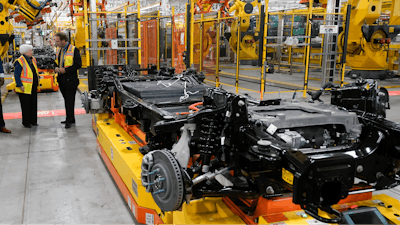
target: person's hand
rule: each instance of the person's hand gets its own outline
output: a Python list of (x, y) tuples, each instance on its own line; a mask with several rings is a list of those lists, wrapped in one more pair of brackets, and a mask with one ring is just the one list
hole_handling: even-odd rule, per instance
[(63, 75), (66, 71), (65, 68), (59, 68), (59, 70)]
[(59, 67), (55, 67), (54, 71), (57, 73), (61, 72), (59, 71)]
[(20, 88), (22, 92), (25, 92), (25, 90), (24, 86), (21, 86)]
[(1, 77), (0, 80), (0, 87), (3, 86), (4, 82), (5, 82), (4, 77)]

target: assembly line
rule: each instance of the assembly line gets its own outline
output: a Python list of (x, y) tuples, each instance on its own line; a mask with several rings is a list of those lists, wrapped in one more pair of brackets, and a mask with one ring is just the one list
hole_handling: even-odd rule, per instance
[(288, 1), (266, 0), (163, 0), (159, 1), (48, 0), (41, 2), (34, 0), (0, 1), (0, 54), (2, 61), (0, 68), (1, 103), (0, 108), (0, 209), (0, 223), (155, 224), (396, 224), (400, 221), (400, 58), (400, 0), (292, 0)]

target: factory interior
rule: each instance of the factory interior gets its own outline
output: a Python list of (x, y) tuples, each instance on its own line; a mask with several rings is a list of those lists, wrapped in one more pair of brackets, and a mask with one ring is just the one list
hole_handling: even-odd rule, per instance
[(100, 0), (0, 0), (0, 82), (1, 86), (0, 131), (0, 224), (324, 224), (400, 224), (400, 0)]

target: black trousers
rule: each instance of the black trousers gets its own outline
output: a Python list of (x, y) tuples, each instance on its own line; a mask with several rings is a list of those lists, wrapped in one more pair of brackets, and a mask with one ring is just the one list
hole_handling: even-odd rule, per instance
[(20, 101), (22, 113), (22, 123), (24, 126), (28, 126), (32, 124), (37, 124), (37, 86), (33, 85), (31, 94), (28, 94), (18, 93)]
[(60, 90), (63, 96), (65, 104), (66, 116), (66, 120), (64, 120), (68, 123), (75, 123), (74, 109), (75, 103), (75, 97), (77, 89), (77, 87), (76, 86), (65, 88), (67, 87), (60, 86)]
[(3, 116), (2, 106), (1, 99), (0, 100), (0, 128), (5, 126), (5, 124)]

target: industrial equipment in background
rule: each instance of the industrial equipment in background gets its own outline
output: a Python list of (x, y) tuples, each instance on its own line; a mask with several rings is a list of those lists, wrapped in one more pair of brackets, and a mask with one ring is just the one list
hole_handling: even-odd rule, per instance
[(52, 47), (48, 45), (47, 45), (40, 48), (34, 48), (34, 55), (32, 55), (36, 58), (39, 75), (39, 85), (38, 92), (49, 91), (58, 91), (59, 87), (57, 79), (57, 75), (54, 70), (56, 66), (55, 59), (56, 59), (56, 55)]
[[(55, 60), (56, 56), (54, 50), (51, 46), (47, 45), (42, 47), (34, 47), (33, 50), (34, 52), (33, 57), (35, 57), (37, 61), (37, 65), (39, 74), (38, 73), (39, 79), (39, 83), (38, 92), (49, 91), (59, 91), (59, 86), (57, 80), (57, 74), (53, 71), (56, 66)], [(16, 85), (15, 81), (13, 76), (13, 82), (7, 85), (7, 90), (11, 91), (15, 89)], [(20, 54), (18, 50), (14, 55), (17, 58), (19, 58)]]
[[(383, 12), (383, 0), (370, 1), (368, 0), (350, 0), (342, 3), (342, 10), (345, 11), (348, 9), (347, 5), (351, 5), (350, 12), (349, 32), (346, 46), (345, 42), (344, 31), (341, 32), (338, 38), (338, 48), (339, 52), (346, 51), (346, 65), (351, 67), (352, 70), (346, 73), (346, 76), (353, 78), (361, 77), (365, 78), (380, 79), (393, 78), (396, 74), (389, 69), (388, 56), (389, 46), (400, 32), (400, 1), (396, 0), (388, 1), (391, 6), (390, 19), (380, 20)], [(314, 2), (314, 6), (319, 7), (321, 6), (326, 7), (328, 0), (318, 0)], [(308, 4), (309, 0), (302, 0), (301, 3)], [(344, 17), (343, 21), (349, 18)], [(345, 21), (342, 26), (345, 27)]]
[[(365, 78), (382, 79), (391, 78), (395, 76), (395, 73), (389, 70), (388, 59), (388, 53), (389, 45), (392, 41), (400, 32), (400, 0), (392, 0), (390, 19), (386, 21), (379, 20), (382, 12), (382, 0), (377, 1), (357, 0), (347, 1), (352, 7), (350, 15), (349, 34), (347, 42), (347, 53), (346, 62), (352, 69), (348, 74), (348, 76), (354, 78), (361, 77)], [(339, 49), (344, 49), (344, 39), (342, 33), (339, 37), (339, 41), (338, 45)]]
[[(28, 29), (33, 26), (44, 23), (42, 16), (47, 13), (51, 13), (51, 8), (55, 4), (50, 2), (52, 0), (47, 0), (40, 3), (35, 0), (12, 0), (8, 1), (6, 0), (2, 0), (1, 3), (2, 5), (0, 13), (0, 18), (2, 18), (2, 25), (0, 29), (0, 55), (2, 58), (5, 57), (10, 45), (13, 41), (14, 37), (13, 32), (13, 26), (10, 18), (14, 18), (14, 22), (18, 22), (27, 23)], [(14, 12), (9, 13), (10, 9)]]
[[(250, 3), (243, 1), (239, 0), (235, 0), (233, 4), (229, 9), (229, 13), (235, 12), (234, 16), (238, 18), (233, 21), (230, 26), (230, 32), (229, 43), (232, 49), (239, 57), (241, 64), (252, 64), (259, 59), (259, 40), (260, 36), (262, 36), (260, 28), (264, 24), (261, 24), (261, 18), (256, 18), (252, 13), (256, 7), (259, 12), (261, 9), (261, 1), (255, 0)], [(239, 45), (239, 53), (237, 51)]]
[[(359, 77), (377, 79), (383, 79), (396, 77), (396, 72), (398, 75), (398, 63), (395, 62), (398, 57), (398, 45), (393, 45), (394, 40), (400, 32), (400, 18), (399, 20), (400, 3), (398, 0), (388, 1), (379, 0), (375, 1), (362, 0), (340, 1), (335, 2), (341, 7), (333, 7), (328, 4), (329, 0), (315, 0), (313, 3), (314, 10), (319, 11), (322, 9), (327, 12), (332, 10), (336, 12), (344, 12), (343, 16), (326, 15), (327, 20), (325, 24), (336, 26), (334, 34), (334, 49), (328, 62), (335, 58), (337, 59), (337, 63), (331, 63), (335, 66), (344, 63), (352, 69), (345, 73), (346, 77), (356, 78)], [(299, 2), (308, 6), (310, 1), (308, 0), (302, 0)], [(345, 37), (345, 28), (348, 27), (348, 38)], [(347, 16), (350, 18), (347, 26), (346, 24)], [(343, 21), (342, 27), (336, 23)], [(318, 64), (324, 63), (321, 57)], [(324, 40), (324, 45), (326, 41), (328, 45), (332, 42)], [(340, 56), (344, 51), (347, 56)], [(326, 54), (326, 47), (322, 53)], [(333, 57), (337, 53), (340, 57)], [(336, 38), (337, 32), (340, 35)], [(313, 25), (317, 22), (313, 20)], [(315, 61), (315, 58), (309, 61)], [(333, 21), (331, 17), (335, 18)]]
[[(71, 19), (71, 24), (74, 24), (74, 32), (69, 32), (70, 41), (75, 47), (79, 49), (81, 55), (82, 61), (82, 69), (86, 69), (88, 65), (87, 66), (86, 51), (86, 43), (87, 41), (85, 37), (85, 31), (86, 27), (84, 25), (84, 4), (83, 0), (70, 0), (68, 3), (69, 10), (69, 14)], [(107, 20), (105, 14), (99, 16), (99, 20), (97, 22), (97, 26), (99, 30), (100, 30), (107, 26), (106, 24)], [(106, 3), (105, 0), (101, 0), (96, 3), (98, 8), (102, 11), (105, 11), (105, 7)], [(98, 41), (92, 44), (97, 47), (102, 47), (102, 42)], [(88, 1), (88, 7), (90, 7), (90, 1)], [(91, 38), (95, 40), (101, 38), (99, 37), (97, 38)], [(105, 20), (101, 20), (102, 17)]]
[(211, 12), (215, 12), (214, 8), (213, 10), (213, 5), (216, 4), (220, 5), (218, 11), (220, 11), (222, 16), (225, 17), (229, 15), (229, 2), (231, 1), (219, 0), (197, 0), (197, 1), (195, 4), (194, 13), (197, 14), (206, 14)]
[(10, 14), (16, 23), (25, 23), (30, 30), (33, 26), (39, 25), (45, 23), (42, 17), (43, 15), (51, 12), (51, 7), (56, 6), (56, 3), (52, 3), (51, 0), (47, 0), (39, 2), (35, 0), (12, 0), (7, 2), (9, 4), (2, 4), (7, 8), (9, 8), (14, 11)]
[[(358, 193), (393, 188), (399, 184), (400, 146), (400, 125), (385, 119), (385, 114), (389, 101), (387, 90), (378, 88), (377, 81), (359, 79), (354, 83), (341, 88), (330, 83), (323, 87), (332, 89), (331, 104), (323, 103), (319, 98), (323, 90), (310, 94), (311, 100), (307, 102), (296, 99), (281, 99), (257, 100), (241, 95), (229, 93), (223, 89), (209, 87), (203, 84), (204, 74), (191, 70), (176, 75), (171, 67), (157, 71), (149, 68), (146, 76), (140, 75), (140, 71), (133, 68), (102, 66), (93, 68), (89, 75), (89, 92), (81, 95), (86, 112), (99, 113), (104, 112), (107, 117), (96, 115), (94, 122), (100, 145), (114, 164), (121, 160), (115, 143), (109, 147), (114, 134), (104, 129), (117, 123), (134, 141), (136, 148), (126, 147), (135, 154), (134, 168), (139, 166), (138, 157), (142, 157), (141, 170), (135, 169), (134, 177), (123, 175), (125, 184), (131, 189), (136, 202), (143, 204), (136, 207), (153, 207), (155, 202), (158, 215), (164, 215), (165, 223), (171, 223), (168, 212), (189, 207), (193, 200), (208, 197), (223, 197), (225, 203), (231, 206), (248, 202), (247, 207), (242, 204), (242, 219), (249, 215), (254, 219), (246, 223), (255, 223), (256, 218), (267, 213), (256, 204), (291, 194), (293, 203), (300, 206), (306, 213), (323, 222), (338, 223), (344, 220), (344, 214), (331, 207), (340, 201)], [(151, 202), (144, 189), (152, 195)], [(117, 139), (121, 139), (121, 133), (117, 133)], [(355, 184), (355, 178), (361, 180)], [(137, 184), (139, 178), (142, 185)]]

